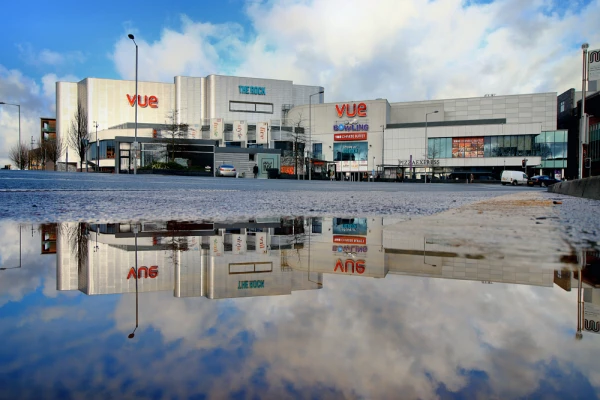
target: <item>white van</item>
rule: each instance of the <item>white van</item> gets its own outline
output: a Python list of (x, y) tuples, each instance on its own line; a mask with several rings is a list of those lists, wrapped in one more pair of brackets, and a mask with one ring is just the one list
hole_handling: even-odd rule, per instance
[(514, 171), (506, 170), (502, 172), (501, 181), (502, 185), (510, 184), (514, 186), (521, 184), (527, 184), (528, 178), (526, 174), (521, 171)]

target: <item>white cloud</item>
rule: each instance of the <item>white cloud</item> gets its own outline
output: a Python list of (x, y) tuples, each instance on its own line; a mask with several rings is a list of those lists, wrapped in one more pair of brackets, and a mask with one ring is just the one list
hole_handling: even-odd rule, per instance
[(69, 66), (74, 63), (81, 63), (85, 62), (86, 58), (82, 52), (78, 51), (69, 51), (60, 53), (52, 50), (47, 49), (37, 50), (29, 43), (25, 43), (23, 44), (18, 44), (17, 47), (20, 54), (20, 58), (28, 64), (40, 67), (45, 67), (50, 66), (54, 67)]
[[(600, 43), (600, 33), (595, 29), (593, 18), (600, 13), (600, 2), (596, 0), (581, 9), (581, 14), (574, 15), (571, 7), (564, 13), (548, 13), (551, 4), (542, 0), (527, 2), (511, 0), (465, 6), (464, 0), (440, 0), (433, 2), (414, 0), (379, 0), (366, 4), (359, 0), (282, 0), (248, 2), (247, 13), (255, 30), (247, 40), (242, 28), (234, 24), (217, 25), (194, 22), (184, 17), (180, 30), (165, 29), (157, 42), (150, 43), (140, 40), (140, 79), (171, 82), (175, 75), (204, 76), (213, 73), (228, 73), (243, 76), (289, 79), (301, 84), (317, 84), (326, 87), (326, 101), (383, 97), (393, 101), (478, 96), (488, 93), (505, 94), (550, 91), (561, 92), (580, 85), (580, 42)], [(124, 78), (134, 77), (132, 44), (122, 38), (115, 46), (113, 57), (118, 71)]]

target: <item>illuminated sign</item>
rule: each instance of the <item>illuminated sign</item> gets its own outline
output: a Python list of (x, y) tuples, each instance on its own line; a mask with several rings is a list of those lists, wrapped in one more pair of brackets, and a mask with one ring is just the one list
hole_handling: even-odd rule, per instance
[(342, 259), (337, 259), (334, 269), (334, 272), (339, 272), (346, 273), (350, 273), (355, 274), (353, 273), (363, 274), (365, 271), (365, 260), (359, 260), (347, 259), (343, 262)]
[(334, 141), (350, 141), (363, 140), (367, 140), (367, 133), (365, 132), (361, 132), (359, 133), (352, 133), (334, 134)]
[(345, 115), (348, 117), (356, 117), (354, 116), (363, 117), (367, 117), (367, 107), (365, 103), (359, 103), (358, 106), (355, 102), (352, 106), (349, 104), (336, 105), (336, 109), (338, 117), (341, 118)]
[(369, 125), (367, 124), (361, 124), (353, 123), (351, 124), (337, 124), (333, 125), (333, 130), (336, 131), (347, 131), (345, 132), (352, 131), (368, 131), (369, 129)]
[(344, 234), (355, 235), (360, 235), (367, 236), (367, 218), (334, 218), (332, 230), (334, 235)]
[(239, 89), (239, 93), (242, 94), (262, 95), (266, 95), (266, 89), (265, 87), (247, 86), (241, 86), (240, 84)]
[(264, 288), (264, 280), (253, 280), (251, 281), (238, 281), (238, 289), (247, 289), (260, 288)]
[(334, 237), (333, 235), (333, 241), (334, 243), (347, 244), (366, 244), (367, 242), (366, 237), (352, 236), (339, 236), (335, 235)]
[[(143, 278), (156, 278), (158, 275), (158, 266), (152, 266), (148, 268), (144, 266), (138, 268), (138, 274), (137, 278), (142, 278), (142, 275), (144, 275)], [(127, 276), (127, 280), (129, 280), (132, 276), (135, 280), (136, 278), (135, 268), (131, 267)]]
[[(142, 96), (138, 94), (138, 100), (137, 102), (139, 107), (144, 108), (148, 107), (153, 108), (158, 108), (158, 98), (155, 96), (144, 96), (144, 100), (142, 102)], [(131, 107), (135, 106), (135, 95), (131, 95), (127, 94), (126, 96)]]
[(367, 246), (337, 246), (336, 245), (332, 246), (332, 252), (343, 253), (366, 253), (368, 249)]

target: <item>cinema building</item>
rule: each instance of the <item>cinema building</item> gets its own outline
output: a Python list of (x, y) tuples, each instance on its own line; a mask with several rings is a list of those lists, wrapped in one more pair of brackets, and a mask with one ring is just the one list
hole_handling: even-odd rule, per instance
[[(138, 82), (138, 150), (135, 144), (135, 82), (90, 78), (77, 83), (57, 82), (57, 135), (66, 135), (79, 100), (85, 110), (93, 141), (87, 154), (88, 162), (107, 171), (123, 172), (131, 170), (134, 160), (139, 168), (163, 160), (171, 145), (163, 139), (169, 135), (169, 116), (174, 114), (176, 122), (189, 124), (190, 129), (178, 145), (176, 157), (183, 165), (214, 168), (223, 163), (234, 164), (239, 172), (249, 177), (255, 163), (260, 166), (260, 177), (267, 177), (267, 168), (278, 168), (282, 174), (309, 176), (313, 179), (327, 179), (333, 171), (337, 179), (361, 180), (372, 176), (387, 180), (424, 179), (426, 173), (436, 179), (462, 179), (473, 174), (475, 178), (498, 177), (503, 169), (524, 169), (530, 175), (537, 174), (564, 175), (567, 164), (567, 131), (557, 130), (557, 93), (547, 93), (391, 103), (384, 99), (324, 103), (324, 87), (299, 85), (291, 81), (210, 75), (204, 78), (176, 76), (173, 83)], [(60, 161), (72, 165), (79, 160), (73, 148)]]

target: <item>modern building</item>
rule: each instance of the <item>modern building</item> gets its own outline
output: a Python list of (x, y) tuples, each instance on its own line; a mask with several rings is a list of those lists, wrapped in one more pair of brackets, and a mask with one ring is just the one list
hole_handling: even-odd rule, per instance
[[(250, 176), (253, 165), (259, 163), (261, 176), (266, 178), (266, 167), (276, 167), (286, 174), (306, 174), (324, 180), (333, 171), (338, 179), (359, 180), (371, 175), (386, 179), (424, 179), (425, 173), (438, 179), (460, 179), (470, 175), (499, 178), (503, 169), (523, 169), (530, 175), (543, 173), (564, 176), (567, 165), (567, 131), (557, 131), (557, 93), (547, 93), (391, 103), (384, 99), (324, 103), (324, 87), (298, 85), (290, 81), (210, 75), (204, 78), (176, 76), (173, 83), (139, 82), (137, 139), (141, 144), (141, 152), (137, 154), (137, 165), (141, 167), (163, 158), (167, 145), (164, 139), (172, 130), (173, 123), (187, 123), (190, 128), (177, 155), (189, 165), (215, 167), (223, 163), (231, 163)], [(87, 158), (94, 162), (99, 153), (99, 166), (103, 169), (120, 171), (132, 169), (134, 156), (135, 82), (92, 78), (77, 83), (57, 82), (57, 133), (65, 136), (79, 101), (85, 110), (89, 126), (95, 128)], [(71, 148), (69, 162), (77, 161), (75, 151)]]
[[(179, 158), (190, 159), (195, 166), (217, 166), (222, 163), (233, 163), (238, 167), (238, 171), (251, 173), (253, 165), (259, 161), (257, 154), (280, 154), (278, 141), (285, 140), (278, 129), (292, 105), (323, 102), (323, 87), (298, 85), (291, 81), (210, 75), (206, 77), (175, 77), (173, 83), (138, 82), (138, 123), (137, 136), (141, 145), (141, 153), (138, 157), (138, 167), (159, 159), (164, 151), (165, 138), (169, 136), (170, 125), (183, 123), (189, 125), (188, 133), (177, 139), (185, 139), (185, 145), (191, 145), (178, 153)], [(91, 145), (88, 152), (88, 159), (95, 163), (97, 152), (99, 156), (98, 163), (101, 169), (121, 171), (130, 169), (132, 163), (129, 155), (135, 135), (135, 81), (88, 78), (78, 82), (56, 82), (57, 133), (65, 137), (79, 102), (83, 107), (87, 121), (87, 126), (92, 128)], [(69, 163), (80, 161), (74, 149), (69, 149)], [(226, 147), (251, 149), (255, 150), (232, 151), (218, 150)], [(66, 153), (61, 162), (67, 162)]]

